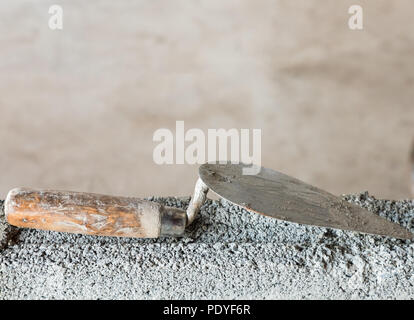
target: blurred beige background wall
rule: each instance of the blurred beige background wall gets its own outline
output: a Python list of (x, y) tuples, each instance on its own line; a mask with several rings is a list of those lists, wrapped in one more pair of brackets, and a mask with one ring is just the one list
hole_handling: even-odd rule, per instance
[[(43, 187), (128, 195), (190, 195), (197, 175), (197, 166), (185, 165), (158, 166), (153, 161), (153, 131), (163, 127), (174, 130), (176, 120), (184, 120), (187, 128), (262, 128), (262, 165), (290, 174), (338, 194), (368, 190), (377, 197), (404, 198), (409, 196), (408, 169), (409, 146), (414, 134), (414, 2), (410, 0), (330, 1), (326, 0), (194, 1), (125, 1), (96, 0), (44, 1), (2, 0), (0, 4), (0, 194), (2, 199), (13, 186)], [(348, 7), (357, 3), (364, 8), (364, 30), (355, 32), (348, 28)], [(63, 30), (49, 30), (49, 7), (55, 3), (63, 7)]]

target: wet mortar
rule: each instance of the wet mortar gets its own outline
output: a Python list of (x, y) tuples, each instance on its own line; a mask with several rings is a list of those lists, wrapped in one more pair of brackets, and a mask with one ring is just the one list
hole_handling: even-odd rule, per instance
[[(195, 299), (202, 298), (225, 299), (276, 299), (280, 298), (307, 299), (311, 298), (324, 299), (340, 298), (351, 299), (410, 299), (414, 298), (414, 240), (402, 240), (284, 222), (249, 212), (223, 200), (217, 201), (208, 200), (202, 208), (200, 215), (182, 238), (140, 239), (97, 237), (15, 228), (7, 225), (3, 214), (0, 215), (0, 299)], [(414, 231), (414, 201), (393, 201), (377, 200), (366, 193), (344, 196), (345, 199)], [(173, 207), (186, 208), (190, 199), (164, 198), (150, 199)]]

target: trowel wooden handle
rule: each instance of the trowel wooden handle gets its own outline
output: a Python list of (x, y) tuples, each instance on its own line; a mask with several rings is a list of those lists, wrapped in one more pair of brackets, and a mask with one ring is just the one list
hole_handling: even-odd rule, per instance
[(179, 235), (183, 233), (186, 223), (186, 214), (183, 210), (163, 206), (157, 203), (136, 198), (118, 197), (88, 193), (45, 190), (35, 190), (23, 188), (15, 188), (8, 193), (4, 206), (5, 214), (8, 222), (12, 225), (19, 227), (94, 235), (127, 237), (148, 238), (155, 238), (165, 235)]

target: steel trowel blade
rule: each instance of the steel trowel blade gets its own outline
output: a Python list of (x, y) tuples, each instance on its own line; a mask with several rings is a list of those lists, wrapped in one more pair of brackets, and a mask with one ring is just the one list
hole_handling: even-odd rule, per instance
[(323, 190), (308, 184), (297, 179), (276, 171), (262, 167), (258, 175), (244, 175), (242, 170), (247, 166), (240, 164), (205, 164), (199, 167), (199, 176), (210, 189), (221, 197), (232, 203), (251, 211), (281, 220), (302, 224), (333, 228), (386, 236), (403, 239), (413, 239), (413, 234), (401, 226), (359, 207)]

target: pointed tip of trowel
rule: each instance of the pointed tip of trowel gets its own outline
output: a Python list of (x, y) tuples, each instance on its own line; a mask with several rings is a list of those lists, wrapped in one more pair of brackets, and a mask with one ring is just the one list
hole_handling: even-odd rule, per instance
[(408, 230), (402, 227), (399, 228), (401, 228), (398, 234), (394, 236), (394, 237), (405, 240), (414, 240), (414, 234)]
[(346, 202), (345, 206), (348, 208), (345, 221), (348, 223), (361, 222), (352, 225), (349, 229), (355, 231), (367, 234), (378, 235), (400, 239), (405, 240), (414, 240), (414, 234), (400, 224), (391, 221), (385, 218), (358, 206), (352, 203)]
[(401, 227), (397, 229), (399, 230), (393, 230), (394, 232), (388, 234), (384, 234), (384, 236), (395, 238), (403, 240), (414, 240), (414, 234), (402, 227)]

